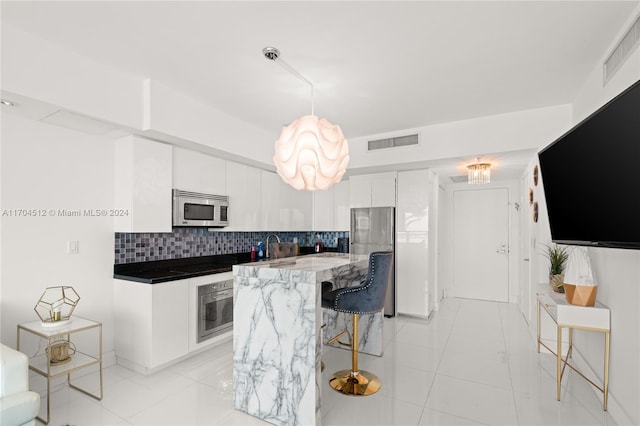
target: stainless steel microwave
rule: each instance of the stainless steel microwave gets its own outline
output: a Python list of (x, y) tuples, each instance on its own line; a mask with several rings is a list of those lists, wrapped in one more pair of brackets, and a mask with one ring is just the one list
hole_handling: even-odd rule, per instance
[(178, 227), (223, 227), (228, 226), (228, 219), (229, 207), (228, 196), (223, 196), (191, 192), (175, 189), (173, 189), (173, 226)]

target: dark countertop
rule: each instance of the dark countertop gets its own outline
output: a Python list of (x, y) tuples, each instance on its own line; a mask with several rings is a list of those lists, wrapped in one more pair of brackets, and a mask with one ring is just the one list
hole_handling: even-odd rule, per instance
[[(153, 284), (231, 271), (233, 265), (251, 262), (250, 252), (242, 253), (183, 258), (176, 259), (118, 264), (114, 265), (114, 278), (148, 284)], [(314, 253), (314, 247), (300, 247), (300, 255), (310, 254)], [(336, 252), (336, 248), (325, 248), (325, 252)]]

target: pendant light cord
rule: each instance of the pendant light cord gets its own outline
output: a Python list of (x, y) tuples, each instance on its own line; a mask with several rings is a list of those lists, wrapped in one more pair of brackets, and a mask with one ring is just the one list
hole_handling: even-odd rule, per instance
[(263, 49), (263, 53), (266, 58), (273, 61), (277, 63), (281, 66), (286, 70), (295, 76), (309, 85), (311, 89), (311, 115), (314, 115), (314, 87), (313, 83), (293, 68), (282, 59), (280, 57), (280, 51), (276, 48), (270, 47), (266, 47)]

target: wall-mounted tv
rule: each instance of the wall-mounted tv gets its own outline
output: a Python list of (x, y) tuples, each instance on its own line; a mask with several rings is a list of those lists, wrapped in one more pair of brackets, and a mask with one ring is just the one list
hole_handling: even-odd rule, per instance
[(607, 247), (640, 249), (640, 84), (639, 80), (541, 151), (538, 155), (552, 238), (555, 243)]

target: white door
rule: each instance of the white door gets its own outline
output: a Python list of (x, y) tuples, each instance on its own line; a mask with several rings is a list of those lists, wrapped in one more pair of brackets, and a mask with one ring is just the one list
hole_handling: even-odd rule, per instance
[(508, 245), (508, 188), (492, 188), (477, 190), (462, 190), (454, 192), (454, 293), (456, 297), (508, 302), (509, 290), (508, 267), (509, 262)]

